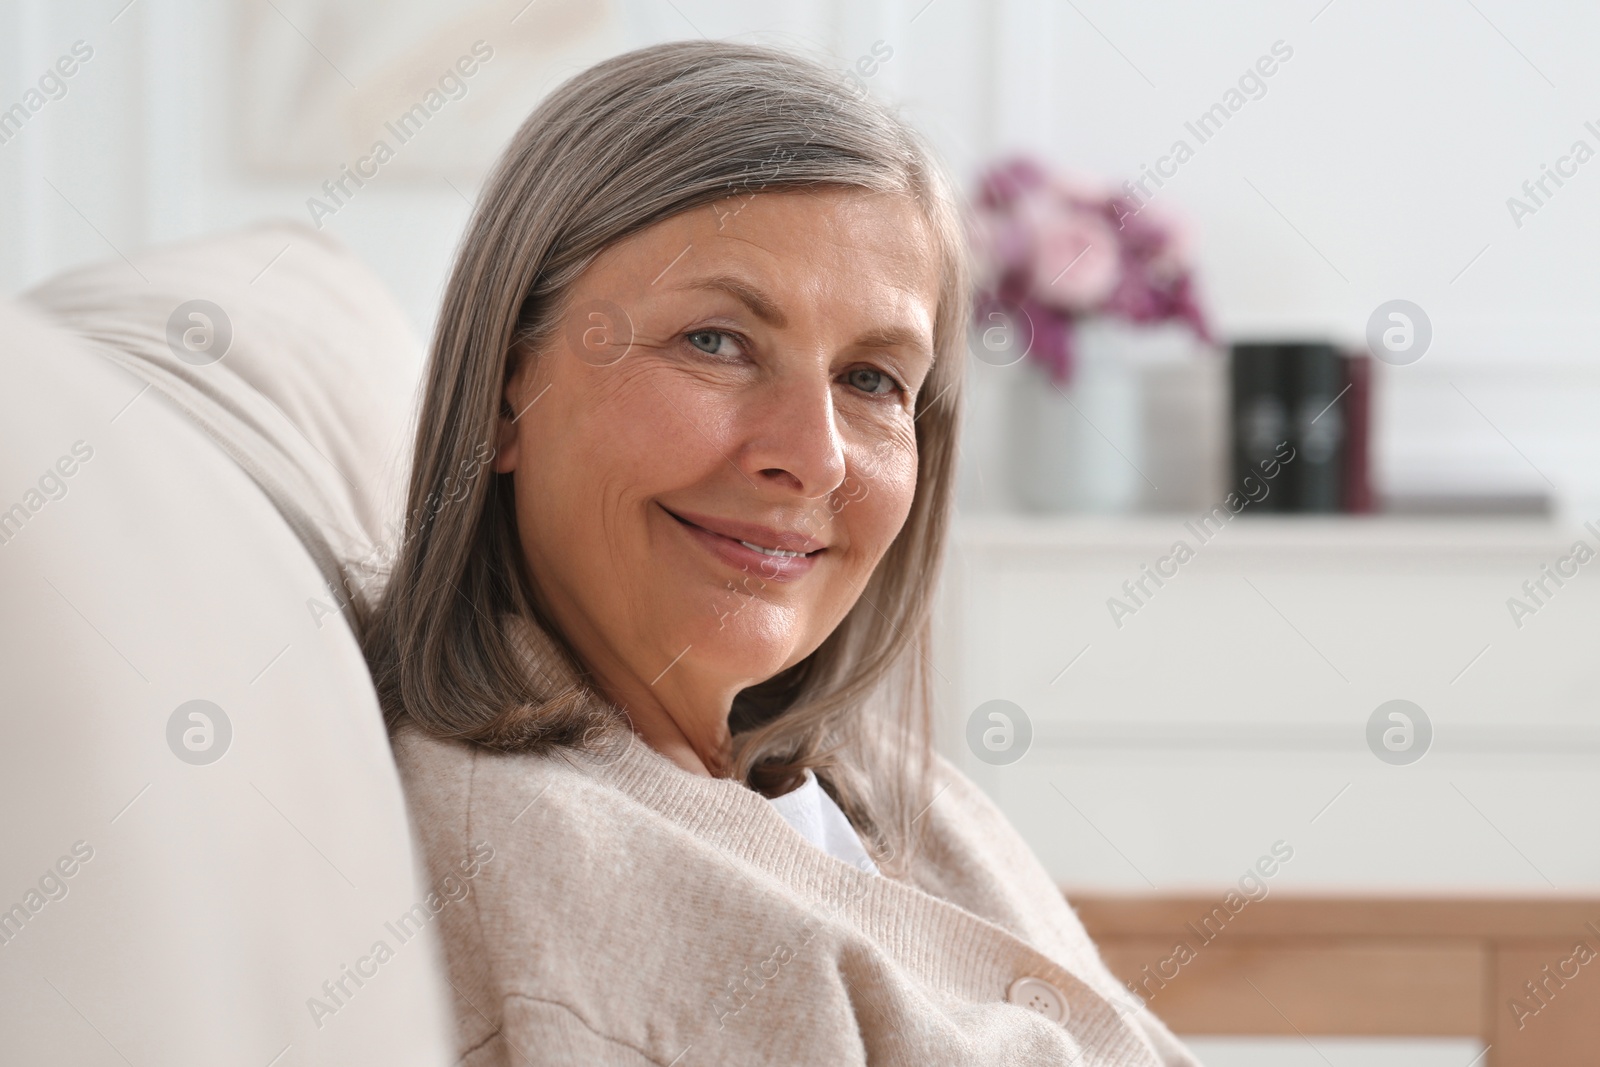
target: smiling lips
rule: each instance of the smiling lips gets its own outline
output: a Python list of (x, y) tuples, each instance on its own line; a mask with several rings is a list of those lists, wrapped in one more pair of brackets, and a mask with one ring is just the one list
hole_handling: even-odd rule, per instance
[(724, 562), (737, 569), (765, 579), (781, 582), (792, 581), (808, 573), (827, 546), (814, 538), (798, 532), (777, 530), (766, 526), (686, 512), (675, 512), (662, 506), (668, 515), (677, 520), (693, 538)]

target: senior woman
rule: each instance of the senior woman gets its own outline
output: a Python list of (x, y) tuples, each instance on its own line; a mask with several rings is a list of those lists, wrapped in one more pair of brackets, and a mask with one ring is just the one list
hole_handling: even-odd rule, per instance
[(927, 676), (930, 602), (949, 520), (969, 294), (959, 220), (948, 185), (909, 130), (823, 67), (765, 48), (700, 42), (658, 46), (604, 61), (558, 89), (525, 121), (486, 185), (448, 281), (421, 402), (402, 546), (362, 638), (388, 717), (417, 835), (432, 876), (466, 878), (471, 894), (438, 910), (463, 1064), (907, 1064), (1193, 1064), (1185, 1050), (1112, 977), (1044, 869), (984, 794), (930, 749)]

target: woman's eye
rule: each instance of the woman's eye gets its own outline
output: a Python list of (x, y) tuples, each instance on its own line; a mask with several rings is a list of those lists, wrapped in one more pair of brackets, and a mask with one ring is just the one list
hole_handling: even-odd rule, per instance
[(723, 356), (734, 355), (735, 349), (732, 338), (727, 333), (716, 330), (697, 330), (686, 335), (686, 339), (696, 348), (708, 354)]
[(884, 372), (870, 367), (860, 367), (847, 372), (847, 379), (851, 385), (867, 393), (881, 395), (899, 390), (898, 383), (890, 376)]

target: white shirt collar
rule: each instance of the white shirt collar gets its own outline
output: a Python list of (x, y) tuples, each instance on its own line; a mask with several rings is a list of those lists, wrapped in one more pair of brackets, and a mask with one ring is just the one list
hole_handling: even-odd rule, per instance
[(801, 836), (826, 853), (871, 873), (879, 873), (878, 868), (864, 848), (858, 834), (831, 796), (822, 788), (814, 773), (808, 768), (805, 772), (805, 781), (797, 788), (781, 796), (768, 799), (778, 812)]

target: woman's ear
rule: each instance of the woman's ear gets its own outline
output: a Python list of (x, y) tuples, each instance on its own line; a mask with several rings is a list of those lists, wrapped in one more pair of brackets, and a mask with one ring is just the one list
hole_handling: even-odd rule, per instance
[(525, 383), (519, 369), (527, 364), (519, 358), (513, 369), (508, 370), (502, 396), (496, 432), (496, 446), (493, 465), (496, 473), (509, 473), (517, 467), (518, 422), (520, 415), (518, 408), (521, 390)]
[(508, 402), (503, 398), (497, 425), (497, 440), (493, 468), (496, 473), (509, 473), (515, 469), (517, 458), (517, 427), (514, 414)]

